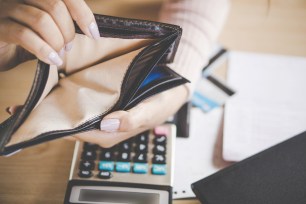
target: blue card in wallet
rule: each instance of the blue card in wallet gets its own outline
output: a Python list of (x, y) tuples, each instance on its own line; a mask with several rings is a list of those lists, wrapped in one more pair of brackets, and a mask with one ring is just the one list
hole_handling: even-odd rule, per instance
[(216, 173), (192, 184), (192, 188), (198, 199), (204, 204), (306, 204), (306, 131), (296, 136), (255, 155), (235, 164)]

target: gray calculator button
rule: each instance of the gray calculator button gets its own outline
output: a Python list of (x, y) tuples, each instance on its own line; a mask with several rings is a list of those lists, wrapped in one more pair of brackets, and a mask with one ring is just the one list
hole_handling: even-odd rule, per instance
[(89, 170), (80, 170), (78, 175), (80, 176), (78, 177), (86, 178), (90, 178), (92, 176), (92, 172)]
[(98, 178), (103, 179), (110, 179), (112, 177), (112, 173), (108, 171), (99, 171), (98, 176), (97, 174)]

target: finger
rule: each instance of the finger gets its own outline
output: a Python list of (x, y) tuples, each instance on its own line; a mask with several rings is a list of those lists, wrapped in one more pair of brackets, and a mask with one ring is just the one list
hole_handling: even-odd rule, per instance
[(21, 4), (17, 4), (16, 7), (9, 12), (8, 17), (9, 17), (20, 23), (25, 25), (30, 28), (41, 36), (41, 38), (45, 40), (54, 50), (59, 51), (64, 47), (64, 40), (63, 36), (58, 27), (49, 14), (37, 8), (27, 5)]
[(80, 28), (86, 35), (95, 39), (97, 39), (100, 37), (100, 33), (93, 14), (92, 12), (84, 0), (63, 0), (67, 6), (68, 9), (71, 15), (75, 21), (76, 21)]
[[(59, 66), (61, 66), (63, 63), (62, 59), (59, 56), (56, 51), (55, 51), (43, 40), (33, 31), (30, 29), (22, 25), (11, 20), (4, 20), (0, 22), (0, 39), (1, 39), (6, 42), (20, 45), (22, 47), (30, 52), (36, 56), (41, 60), (48, 64), (53, 64)], [(7, 33), (11, 33), (8, 36)]]
[(146, 114), (150, 114), (146, 111), (143, 109), (145, 108), (143, 104), (139, 104), (139, 105), (132, 109), (128, 111), (118, 111), (111, 113), (103, 118), (103, 119), (100, 124), (100, 130), (108, 132), (116, 132), (114, 131), (121, 132), (126, 132), (143, 127), (144, 126), (149, 126), (149, 123), (146, 123), (144, 118)]
[(78, 139), (73, 136), (67, 136), (63, 138), (66, 140), (73, 141), (77, 141)]
[(6, 108), (6, 112), (10, 114), (11, 115), (13, 115), (20, 110), (23, 106), (21, 105), (13, 105), (15, 106), (11, 106)]
[(49, 13), (57, 25), (63, 36), (65, 44), (65, 50), (68, 51), (72, 48), (72, 41), (74, 38), (75, 34), (75, 30), (72, 19), (68, 10), (64, 2), (60, 0), (36, 1), (38, 0), (25, 0), (25, 4), (32, 5), (36, 7)]

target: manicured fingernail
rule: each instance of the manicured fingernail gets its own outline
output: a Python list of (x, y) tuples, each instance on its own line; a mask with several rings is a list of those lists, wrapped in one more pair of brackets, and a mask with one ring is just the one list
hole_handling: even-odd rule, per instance
[(64, 47), (63, 47), (58, 54), (59, 54), (60, 58), (63, 59), (65, 52), (65, 51)]
[(94, 22), (92, 22), (89, 26), (89, 30), (93, 38), (96, 39), (100, 38), (100, 35), (98, 27), (96, 23)]
[(104, 131), (110, 132), (114, 132), (118, 130), (120, 125), (120, 120), (118, 119), (103, 119), (100, 124), (100, 129)]
[(56, 65), (57, 66), (61, 66), (63, 63), (62, 59), (60, 57), (57, 53), (53, 51), (54, 52), (51, 52), (48, 56), (48, 58), (51, 62), (52, 63)]
[(11, 107), (7, 107), (6, 110), (7, 113), (11, 115), (12, 115)]
[(72, 41), (68, 43), (65, 45), (65, 51), (68, 52), (72, 49), (72, 45), (73, 45)]

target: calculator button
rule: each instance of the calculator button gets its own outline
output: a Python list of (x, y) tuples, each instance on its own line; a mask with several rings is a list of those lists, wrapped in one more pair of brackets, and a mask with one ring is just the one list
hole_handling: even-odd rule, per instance
[(96, 156), (96, 152), (91, 150), (87, 150), (83, 151), (82, 155), (82, 159), (85, 160), (95, 160), (97, 155)]
[(108, 171), (99, 171), (99, 172), (97, 176), (98, 178), (105, 179), (110, 179), (112, 177), (112, 173)]
[(80, 170), (78, 175), (80, 176), (78, 177), (86, 178), (90, 178), (92, 176), (92, 172), (89, 170)]
[(97, 145), (93, 143), (89, 143), (85, 142), (83, 148), (84, 150), (88, 150), (95, 151), (98, 149), (98, 145)]
[(126, 162), (130, 161), (130, 153), (128, 152), (120, 152), (122, 153), (118, 153), (118, 161), (128, 161)]
[(155, 164), (165, 164), (166, 163), (166, 159), (164, 155), (161, 155), (158, 154), (154, 155), (154, 156), (152, 160), (152, 163)]
[(145, 132), (144, 132), (140, 134), (136, 137), (136, 143), (147, 143), (148, 141), (149, 136), (149, 132), (147, 131)]
[(79, 170), (93, 170), (95, 166), (95, 165), (93, 161), (81, 161), (80, 164), (79, 168), (81, 169)]
[(153, 131), (156, 136), (167, 135), (169, 135), (169, 129), (165, 126), (158, 126), (154, 128), (154, 131)]
[(166, 175), (167, 172), (166, 165), (162, 164), (153, 164), (152, 167), (152, 174), (157, 175)]
[(112, 151), (106, 150), (108, 151), (102, 151), (100, 155), (100, 160), (103, 160), (110, 161), (114, 160), (114, 152)]
[(148, 145), (143, 143), (139, 143), (141, 144), (136, 144), (136, 145), (135, 149), (136, 147), (135, 151), (140, 153), (144, 153), (148, 152)]
[(134, 162), (139, 163), (146, 163), (147, 161), (147, 155), (144, 153), (139, 153), (137, 154), (136, 154), (134, 158)]
[(120, 151), (127, 152), (131, 151), (131, 143), (129, 142), (124, 142), (119, 145)]
[(116, 162), (116, 171), (118, 172), (125, 173), (130, 172), (131, 168), (131, 166), (130, 162)]
[(166, 154), (166, 147), (163, 145), (158, 145), (160, 144), (156, 145), (153, 149), (153, 153), (156, 154)]
[(102, 171), (114, 171), (114, 165), (115, 165), (113, 161), (100, 161), (99, 164), (99, 170)]
[(154, 144), (157, 145), (159, 144), (164, 145), (166, 144), (167, 139), (168, 138), (164, 135), (160, 136), (156, 136), (154, 139)]
[(146, 174), (148, 171), (148, 164), (146, 163), (134, 163), (133, 168), (133, 172), (137, 174)]

